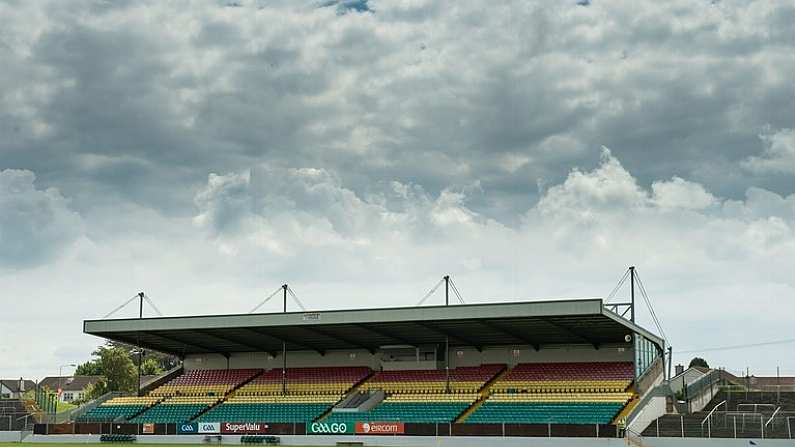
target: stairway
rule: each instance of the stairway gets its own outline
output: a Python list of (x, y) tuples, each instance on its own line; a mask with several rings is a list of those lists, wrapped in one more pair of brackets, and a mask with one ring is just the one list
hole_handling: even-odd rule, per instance
[(504, 376), (509, 373), (510, 369), (506, 366), (499, 372), (482, 386), (479, 390), (480, 397), (454, 420), (454, 423), (462, 423), (484, 403), (489, 398), (491, 387)]
[(233, 397), (235, 392), (239, 389), (252, 381), (266, 372), (266, 370), (262, 370), (252, 376), (248, 379), (240, 383), (229, 390), (226, 394), (213, 404), (203, 409), (189, 419), (190, 421), (194, 421), (203, 414), (207, 412), (211, 409), (225, 402), (228, 397)]
[(634, 409), (640, 401), (639, 397), (632, 389), (633, 397), (624, 407), (613, 419), (611, 423), (613, 425), (618, 425), (620, 421), (624, 421), (627, 417)]

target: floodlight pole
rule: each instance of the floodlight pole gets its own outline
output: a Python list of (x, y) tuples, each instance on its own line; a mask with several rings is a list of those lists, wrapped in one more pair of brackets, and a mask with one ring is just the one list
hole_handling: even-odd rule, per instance
[(288, 286), (287, 284), (283, 284), (282, 286), (283, 292), (283, 312), (286, 313), (287, 311), (287, 298)]
[(445, 306), (449, 306), (449, 290), (450, 276), (446, 275), (443, 277), (445, 281)]
[[(141, 387), (142, 365), (142, 358), (143, 350), (140, 344), (140, 335), (137, 340), (138, 342), (138, 373), (137, 394), (140, 398), (141, 394)], [(139, 309), (139, 319), (142, 319), (143, 315), (143, 310), (144, 292), (139, 292), (138, 295), (140, 300)]]
[(635, 266), (631, 266), (629, 267), (631, 279), (630, 283), (631, 287), (631, 322), (635, 323)]

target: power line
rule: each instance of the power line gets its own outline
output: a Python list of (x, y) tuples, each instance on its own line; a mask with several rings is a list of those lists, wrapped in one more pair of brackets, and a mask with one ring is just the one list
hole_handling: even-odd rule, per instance
[(724, 351), (729, 350), (744, 349), (756, 347), (787, 344), (795, 343), (795, 338), (791, 339), (786, 339), (745, 344), (724, 346), (682, 351), (674, 351), (675, 354), (689, 354), (705, 352)]

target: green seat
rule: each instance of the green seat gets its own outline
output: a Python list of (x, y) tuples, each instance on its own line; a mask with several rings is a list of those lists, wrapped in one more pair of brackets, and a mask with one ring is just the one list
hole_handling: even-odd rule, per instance
[(136, 417), (130, 420), (130, 422), (137, 423), (181, 423), (189, 421), (198, 413), (209, 406), (203, 404), (158, 404)]
[(238, 403), (224, 403), (213, 408), (206, 413), (201, 415), (197, 420), (203, 422), (223, 422), (227, 421), (244, 422), (300, 423), (311, 422), (328, 410), (332, 404), (324, 403), (248, 403), (244, 404)]
[(451, 422), (467, 408), (470, 404), (459, 402), (385, 402), (366, 412), (344, 413), (334, 413), (323, 421), (333, 423), (378, 422), (438, 423), (446, 423)]
[(145, 409), (146, 405), (101, 405), (92, 409), (83, 415), (79, 416), (76, 420), (78, 422), (106, 422), (113, 421), (120, 417), (126, 420)]
[(623, 407), (621, 403), (548, 403), (524, 402), (491, 402), (487, 400), (474, 412), (466, 419), (465, 423), (516, 423), (539, 424), (551, 423), (558, 424), (609, 424), (612, 420)]

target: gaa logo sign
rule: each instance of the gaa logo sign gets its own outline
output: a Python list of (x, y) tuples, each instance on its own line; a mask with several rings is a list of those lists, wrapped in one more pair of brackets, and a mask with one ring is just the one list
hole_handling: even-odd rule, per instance
[(349, 434), (353, 432), (353, 427), (345, 423), (330, 423), (314, 422), (309, 427), (309, 434)]
[(194, 434), (198, 433), (198, 424), (196, 423), (185, 423), (183, 424), (178, 424), (177, 427), (177, 433), (180, 434)]

